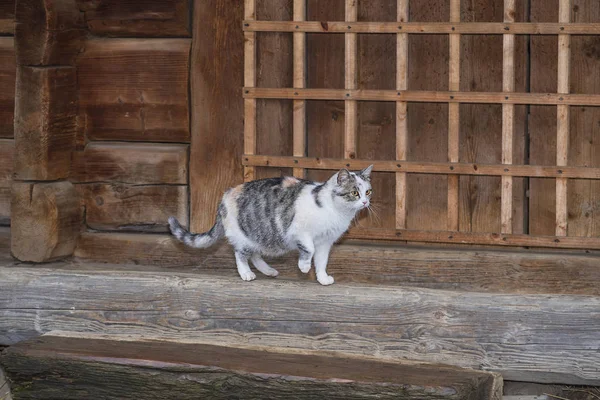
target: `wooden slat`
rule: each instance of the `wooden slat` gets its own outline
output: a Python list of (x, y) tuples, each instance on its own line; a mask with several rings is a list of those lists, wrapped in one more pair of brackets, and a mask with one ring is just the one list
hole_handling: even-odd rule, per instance
[(400, 101), (438, 103), (466, 103), (499, 104), (562, 105), (577, 105), (600, 106), (600, 95), (596, 94), (533, 93), (517, 92), (510, 94), (499, 92), (458, 92), (407, 90), (403, 91), (391, 90), (374, 90), (358, 89), (354, 90), (338, 89), (304, 89), (282, 88), (253, 88), (247, 87), (244, 91), (244, 96), (247, 100), (259, 98), (274, 99), (301, 99), (324, 100), (346, 100), (350, 99), (360, 101)]
[(76, 0), (80, 10), (84, 12), (88, 30), (95, 35), (104, 36), (137, 37), (191, 37), (190, 24), (190, 0), (148, 0), (132, 1), (110, 0)]
[[(306, 102), (303, 100), (293, 100), (293, 156), (306, 156)], [(306, 34), (302, 32), (293, 32), (293, 84), (294, 88), (306, 88)], [(293, 7), (293, 21), (306, 21), (306, 0), (294, 0)], [(305, 178), (305, 170), (294, 168), (293, 175), (300, 178)]]
[(77, 60), (79, 84), (80, 117), (83, 121), (85, 134), (89, 140), (149, 141), (160, 142), (186, 142), (190, 141), (188, 88), (189, 82), (189, 62), (191, 39), (96, 39), (87, 41), (85, 51)]
[[(502, 164), (513, 164), (513, 159), (514, 118), (515, 110), (514, 105), (510, 104), (502, 104)], [(503, 92), (514, 92), (515, 88), (515, 35), (503, 35)], [(512, 233), (513, 229), (513, 181), (512, 177), (503, 176), (501, 182), (501, 233)], [(515, 8), (515, 0), (504, 0), (504, 22), (514, 22)]]
[[(557, 105), (557, 147), (556, 160), (557, 166), (566, 166), (568, 162), (568, 157), (570, 118), (570, 110), (568, 105)], [(570, 45), (571, 39), (569, 34), (563, 34), (558, 36), (558, 50), (557, 93), (569, 93), (570, 79), (570, 56), (571, 58)], [(556, 181), (556, 236), (567, 236), (568, 215), (567, 194), (567, 179), (559, 177)], [(571, 0), (559, 0), (559, 23), (569, 23), (571, 10)]]
[(11, 186), (13, 169), (14, 147), (14, 140), (10, 139), (0, 139), (0, 225), (9, 225), (10, 221), (11, 207)]
[[(255, 154), (257, 145), (256, 122), (256, 99), (244, 98), (244, 154)], [(256, 32), (244, 32), (244, 84), (245, 88), (256, 87)], [(244, 0), (244, 26), (256, 18), (256, 0)], [(244, 167), (244, 181), (250, 181), (255, 179), (255, 171), (253, 167)]]
[(15, 0), (4, 0), (0, 2), (0, 35), (14, 35), (15, 27)]
[(3, 88), (0, 91), (0, 138), (12, 138), (14, 135), (14, 118), (15, 98), (16, 64), (14, 44), (14, 39), (11, 37), (0, 37), (0, 88)]
[(565, 167), (549, 166), (525, 165), (485, 164), (461, 163), (441, 163), (406, 161), (376, 160), (357, 160), (322, 158), (300, 158), (280, 156), (269, 156), (245, 155), (242, 161), (243, 165), (256, 166), (287, 167), (333, 170), (341, 168), (347, 168), (359, 170), (373, 163), (374, 171), (387, 172), (396, 172), (451, 175), (509, 176), (518, 177), (537, 177), (554, 178), (559, 177), (585, 179), (600, 179), (600, 168), (582, 167), (575, 167), (569, 166)]
[[(356, 158), (357, 144), (357, 102), (350, 99), (345, 102), (345, 123), (344, 146), (344, 157), (351, 159)], [(345, 33), (345, 89), (356, 89), (358, 77), (357, 72), (357, 37), (356, 33)], [(356, 4), (358, 0), (346, 0), (345, 7), (345, 19), (348, 21), (357, 21), (357, 16), (358, 8)]]
[(142, 144), (112, 143), (108, 142), (102, 143), (95, 142), (88, 144), (83, 152), (74, 153), (73, 164), (70, 179), (74, 182), (84, 183), (89, 182), (106, 182), (140, 184), (187, 184), (188, 178), (188, 146), (180, 144)]
[[(459, 148), (460, 104), (456, 103), (448, 103), (448, 161), (455, 163), (459, 161)], [(460, 51), (461, 43), (460, 34), (449, 34), (449, 92), (456, 92), (460, 90)], [(448, 216), (447, 229), (453, 231), (459, 231), (459, 176), (448, 176)], [(460, 0), (450, 0), (450, 23), (460, 23), (460, 17), (461, 9)]]
[(315, 21), (300, 22), (280, 21), (256, 21), (246, 20), (244, 24), (244, 30), (248, 32), (258, 32), (262, 31), (281, 32), (342, 33), (352, 32), (359, 33), (394, 33), (403, 32), (413, 34), (513, 34), (535, 35), (540, 34), (546, 35), (561, 34), (595, 35), (600, 34), (600, 25), (593, 23), (494, 23), (490, 22), (478, 23), (465, 22), (461, 23), (439, 22), (411, 22), (401, 23), (389, 22)]
[[(164, 339), (217, 340), (224, 345), (242, 341), (247, 345), (275, 346), (301, 350), (333, 351), (390, 360), (410, 359), (419, 362), (432, 362), (499, 372), (508, 380), (596, 385), (600, 384), (597, 369), (600, 353), (589, 350), (597, 347), (597, 327), (600, 322), (600, 299), (592, 296), (507, 294), (444, 291), (415, 288), (387, 288), (383, 286), (333, 285), (325, 290), (317, 284), (264, 279), (250, 284), (233, 275), (229, 277), (167, 272), (89, 271), (20, 266), (19, 268), (0, 267), (0, 344), (11, 344), (56, 329), (103, 334), (161, 335)], [(431, 347), (436, 351), (422, 351)]]
[[(396, 90), (403, 91), (408, 89), (408, 60), (409, 38), (407, 33), (397, 33), (396, 56)], [(396, 104), (396, 160), (405, 160), (407, 155), (408, 141), (408, 123), (407, 119), (408, 109), (408, 102), (399, 100)], [(396, 173), (396, 196), (395, 219), (395, 225), (397, 229), (402, 229), (406, 228), (407, 177), (406, 173)], [(400, 23), (407, 22), (409, 17), (409, 0), (398, 0), (397, 5), (397, 21)]]

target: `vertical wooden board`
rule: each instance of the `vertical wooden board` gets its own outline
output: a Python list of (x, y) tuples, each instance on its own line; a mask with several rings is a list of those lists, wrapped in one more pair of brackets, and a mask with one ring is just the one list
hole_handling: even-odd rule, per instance
[[(425, 161), (446, 162), (448, 150), (447, 134), (448, 130), (448, 104), (408, 103), (408, 138), (407, 159), (411, 161)], [(447, 230), (447, 195), (448, 181), (446, 176), (417, 174), (407, 174), (407, 229)], [(409, 67), (408, 90), (448, 90), (449, 72), (448, 60), (449, 54), (449, 39), (447, 35), (409, 35)], [(449, 9), (447, 1), (437, 0), (410, 2), (409, 22), (449, 22)]]
[(197, 0), (194, 4), (193, 38), (191, 62), (192, 139), (190, 155), (190, 174), (191, 212), (190, 225), (192, 231), (206, 231), (213, 225), (216, 212), (221, 196), (226, 189), (243, 181), (243, 171), (240, 160), (243, 153), (244, 109), (241, 88), (243, 84), (244, 49), (244, 37), (241, 27), (244, 11), (243, 2), (235, 0), (213, 0), (203, 1)]
[[(256, 118), (257, 142), (257, 154), (276, 155), (292, 155), (293, 151), (292, 115), (293, 111), (293, 100), (271, 100), (257, 99), (257, 114)], [(291, 33), (282, 33), (260, 32), (257, 36), (257, 60), (256, 87), (277, 87), (282, 88), (293, 87), (293, 42)], [(293, 5), (291, 0), (277, 2), (265, 1), (257, 3), (256, 16), (258, 20), (279, 20), (283, 21), (292, 19)], [(275, 176), (292, 175), (291, 168), (264, 168), (256, 167), (256, 179)]]
[(16, 63), (14, 45), (14, 39), (11, 37), (0, 37), (0, 127), (0, 138), (10, 138), (14, 136), (14, 118), (15, 96), (16, 68)]
[(96, 39), (87, 41), (85, 52), (79, 57), (77, 61), (80, 99), (80, 112), (85, 122), (85, 132), (89, 140), (151, 141), (162, 142), (189, 142), (189, 102), (188, 98), (190, 39)]
[(10, 221), (11, 207), (11, 187), (13, 167), (14, 144), (14, 140), (10, 139), (0, 139), (0, 225), (9, 225)]
[(14, 34), (15, 16), (15, 0), (0, 0), (0, 35), (10, 35)]

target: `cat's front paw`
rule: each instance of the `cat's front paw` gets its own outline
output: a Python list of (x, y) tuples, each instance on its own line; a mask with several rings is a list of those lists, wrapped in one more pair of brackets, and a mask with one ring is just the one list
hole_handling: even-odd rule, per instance
[(240, 277), (245, 281), (251, 281), (255, 279), (256, 277), (255, 273), (252, 272), (252, 271), (249, 271), (245, 272), (240, 272)]
[(309, 272), (311, 268), (311, 261), (301, 260), (299, 260), (298, 265), (299, 269), (305, 274)]
[(330, 285), (334, 283), (334, 279), (332, 276), (328, 275), (319, 275), (321, 276), (317, 276), (317, 279), (320, 284), (325, 285)]

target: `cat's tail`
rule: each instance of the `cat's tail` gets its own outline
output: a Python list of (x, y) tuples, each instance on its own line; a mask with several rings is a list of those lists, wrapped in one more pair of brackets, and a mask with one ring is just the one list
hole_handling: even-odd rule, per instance
[(189, 246), (195, 248), (206, 248), (211, 246), (224, 236), (224, 227), (222, 221), (221, 213), (218, 211), (216, 218), (216, 222), (210, 230), (206, 232), (198, 234), (194, 234), (183, 228), (176, 218), (172, 217), (169, 217), (168, 221), (171, 233), (180, 241)]

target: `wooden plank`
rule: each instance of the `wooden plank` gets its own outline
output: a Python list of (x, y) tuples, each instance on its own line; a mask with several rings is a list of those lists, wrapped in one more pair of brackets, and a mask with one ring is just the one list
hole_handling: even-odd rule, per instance
[(2, 368), (0, 366), (0, 400), (12, 400), (12, 396), (11, 396), (9, 383)]
[[(352, 159), (356, 158), (357, 144), (357, 101), (345, 100), (345, 109), (344, 120), (345, 124), (344, 141), (344, 158)], [(358, 62), (357, 51), (357, 37), (355, 33), (344, 33), (345, 43), (345, 64), (344, 62), (345, 89), (356, 89), (358, 81), (357, 60)], [(355, 0), (345, 0), (345, 20), (352, 22), (357, 20), (358, 7)]]
[(33, 183), (13, 182), (12, 189), (11, 234), (12, 238), (11, 253), (18, 259), (22, 261), (44, 262), (62, 258), (72, 255), (76, 245), (82, 221), (80, 204), (76, 190), (71, 183), (63, 181), (48, 183)]
[(169, 232), (167, 220), (170, 216), (174, 216), (183, 224), (187, 226), (189, 213), (188, 204), (188, 186), (146, 186), (115, 184), (87, 184), (78, 186), (85, 209), (86, 225), (95, 230), (108, 230), (158, 232)]
[[(303, 100), (293, 100), (293, 156), (306, 156), (306, 102)], [(293, 35), (293, 88), (306, 88), (306, 33), (296, 32)], [(306, 21), (306, 0), (294, 0), (293, 5), (293, 21)], [(293, 172), (294, 177), (305, 178), (306, 172), (302, 169), (295, 168)]]
[[(244, 154), (255, 154), (257, 137), (256, 126), (256, 99), (244, 99)], [(244, 86), (247, 88), (256, 86), (256, 33), (252, 32), (244, 32)], [(256, 17), (256, 0), (244, 0), (244, 20), (254, 20)], [(250, 181), (256, 178), (255, 172), (253, 167), (244, 167), (244, 181)]]
[[(48, 398), (58, 396), (75, 396), (81, 399), (94, 399), (100, 396), (126, 398), (141, 397), (149, 399), (195, 399), (199, 397), (221, 399), (234, 398), (306, 399), (335, 398), (369, 399), (375, 397), (383, 399), (432, 399), (449, 398), (461, 400), (490, 400), (501, 399), (502, 379), (498, 374), (439, 365), (393, 362), (309, 353), (290, 352), (283, 349), (230, 346), (208, 343), (188, 343), (147, 339), (133, 340), (110, 339), (95, 335), (88, 337), (46, 336), (18, 344), (2, 355), (1, 361), (6, 367), (16, 392), (35, 398)], [(67, 389), (61, 386), (66, 379), (70, 382)], [(223, 387), (222, 381), (229, 382)]]
[(14, 35), (15, 25), (15, 0), (2, 0), (0, 3), (0, 35)]
[[(502, 164), (513, 164), (514, 114), (515, 110), (513, 105), (502, 104)], [(515, 35), (503, 35), (503, 79), (502, 88), (504, 92), (515, 92)], [(503, 177), (501, 184), (501, 233), (513, 233), (513, 181), (511, 177)], [(516, 13), (515, 4), (515, 0), (504, 0), (504, 22), (514, 22)]]
[(16, 4), (16, 20), (15, 37), (16, 59), (18, 65), (41, 66), (74, 65), (76, 57), (83, 50), (86, 31), (83, 15), (78, 8), (75, 0), (54, 1), (50, 0), (18, 0)]
[[(396, 90), (408, 90), (408, 57), (409, 41), (408, 34), (402, 33), (397, 33), (396, 63)], [(408, 110), (408, 103), (401, 101), (396, 102), (396, 160), (406, 160), (407, 154), (408, 132), (407, 114)], [(396, 220), (395, 227), (398, 229), (406, 229), (406, 201), (407, 197), (406, 192), (406, 187), (407, 175), (404, 173), (396, 173), (396, 205), (395, 214)], [(407, 22), (409, 17), (409, 0), (398, 0), (397, 5), (397, 23)]]
[(563, 167), (532, 165), (481, 164), (469, 163), (444, 163), (407, 161), (373, 160), (355, 160), (305, 157), (301, 158), (292, 157), (245, 155), (242, 160), (243, 165), (282, 167), (296, 166), (303, 168), (330, 170), (345, 168), (359, 170), (373, 164), (373, 170), (381, 172), (401, 172), (427, 174), (493, 176), (534, 177), (543, 177), (547, 178), (558, 177), (586, 179), (600, 179), (600, 168), (582, 167), (575, 167), (571, 166)]
[(14, 45), (14, 39), (10, 37), (0, 37), (0, 87), (2, 87), (2, 91), (0, 91), (0, 138), (12, 138), (14, 135), (14, 119), (15, 97), (16, 67), (16, 63)]
[(336, 100), (351, 99), (359, 101), (398, 101), (440, 103), (469, 103), (492, 104), (521, 104), (544, 105), (567, 105), (600, 106), (600, 95), (594, 94), (572, 94), (515, 92), (509, 95), (502, 92), (472, 92), (466, 91), (458, 92), (419, 90), (408, 90), (404, 91), (390, 90), (368, 90), (358, 89), (354, 90), (338, 89), (304, 89), (282, 88), (244, 88), (244, 99), (250, 99), (263, 98), (270, 99)]
[(70, 178), (73, 182), (86, 183), (84, 182), (105, 182), (139, 184), (187, 184), (188, 174), (188, 146), (180, 144), (157, 144), (141, 143), (137, 144), (113, 143), (107, 142), (103, 143), (91, 143), (87, 145), (84, 151), (74, 154), (74, 164)]
[(75, 67), (19, 67), (17, 73), (15, 115), (15, 160), (14, 167), (15, 179), (26, 180), (53, 180), (65, 178), (69, 175), (71, 160), (71, 153), (74, 149), (75, 140), (77, 105), (77, 76)]
[[(460, 105), (456, 103), (448, 104), (448, 162), (459, 162), (459, 156), (460, 140), (459, 136), (460, 118)], [(449, 34), (449, 82), (448, 87), (449, 91), (460, 91), (461, 39), (460, 34)], [(459, 176), (448, 176), (448, 200), (447, 204), (448, 218), (447, 229), (453, 231), (459, 231)], [(450, 5), (450, 23), (460, 23), (461, 5), (459, 0), (451, 0)]]
[(329, 20), (299, 22), (281, 21), (254, 21), (248, 20), (244, 22), (244, 32), (300, 32), (323, 33), (345, 33), (349, 32), (373, 34), (384, 33), (395, 33), (402, 32), (412, 34), (483, 34), (550, 35), (562, 34), (583, 35), (595, 35), (600, 34), (600, 27), (594, 23), (533, 23), (465, 22), (457, 23), (436, 21), (412, 22), (399, 23), (395, 22), (352, 22)]
[[(396, 360), (406, 358), (419, 362), (430, 362), (495, 371), (512, 380), (594, 385), (600, 383), (597, 371), (600, 355), (592, 350), (598, 346), (597, 327), (600, 322), (600, 298), (591, 296), (502, 294), (455, 292), (413, 288), (393, 288), (353, 285), (333, 285), (324, 292), (320, 286), (280, 280), (262, 280), (249, 284), (236, 277), (231, 278), (183, 273), (127, 272), (88, 272), (21, 267), (0, 267), (0, 340), (2, 344), (12, 343), (56, 329), (104, 334), (139, 335), (149, 334), (169, 338), (216, 340), (224, 344), (243, 341), (247, 345), (275, 346), (363, 355)], [(269, 312), (265, 314), (264, 303), (269, 303)], [(203, 296), (199, 308), (199, 292)]]
[(191, 37), (190, 22), (190, 0), (157, 0), (131, 1), (109, 0), (76, 0), (78, 7), (85, 14), (85, 18), (89, 31), (95, 35), (104, 36), (137, 37)]
[(149, 141), (160, 142), (190, 142), (189, 121), (188, 71), (191, 39), (94, 39), (86, 42), (86, 49), (77, 60), (80, 96), (80, 116), (83, 120), (85, 134), (89, 140)]
[(14, 149), (14, 140), (8, 139), (0, 139), (0, 225), (9, 225), (10, 221), (11, 207), (11, 186), (13, 171)]
[[(213, 224), (220, 198), (226, 189), (240, 183), (243, 178), (243, 171), (239, 161), (244, 149), (243, 137), (244, 127), (244, 103), (240, 97), (240, 88), (243, 84), (244, 78), (243, 72), (244, 38), (240, 28), (240, 22), (243, 18), (243, 2), (232, 0), (212, 0), (203, 2), (203, 6), (194, 7), (194, 27), (191, 64), (192, 126), (192, 140), (190, 158), (191, 229), (198, 232), (208, 230)], [(228, 66), (222, 68), (215, 65)]]
[[(328, 264), (328, 270), (335, 278), (337, 283), (372, 284), (390, 286), (404, 286), (461, 291), (496, 293), (563, 294), (600, 295), (600, 274), (597, 255), (580, 255), (530, 250), (526, 252), (456, 249), (424, 247), (410, 247), (387, 244), (347, 240), (333, 247)], [(90, 270), (111, 269), (110, 264), (99, 267), (97, 263), (112, 263), (116, 269), (123, 265), (141, 265), (143, 270), (148, 270), (153, 266), (178, 270), (220, 274), (236, 278), (235, 261), (232, 248), (224, 243), (209, 249), (198, 250), (183, 246), (169, 236), (119, 233), (87, 233), (82, 234), (75, 253), (79, 263), (77, 267)], [(280, 279), (291, 279), (305, 281), (314, 281), (315, 277), (301, 273), (297, 267), (297, 255), (293, 253), (286, 256), (268, 259), (269, 264), (278, 270)]]

